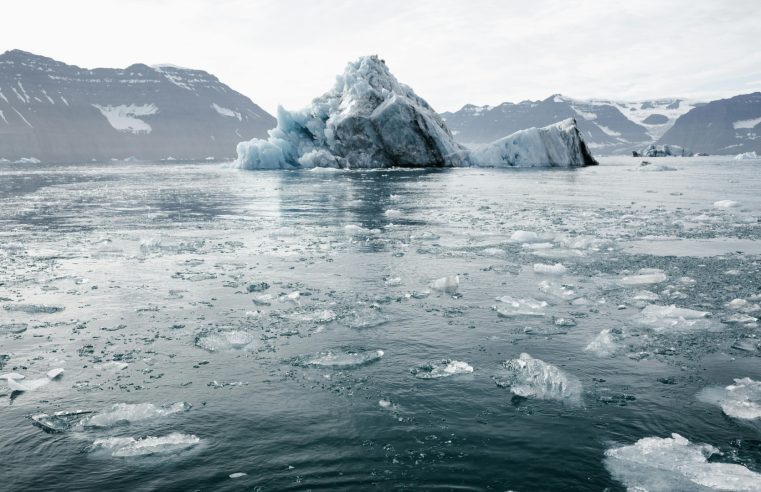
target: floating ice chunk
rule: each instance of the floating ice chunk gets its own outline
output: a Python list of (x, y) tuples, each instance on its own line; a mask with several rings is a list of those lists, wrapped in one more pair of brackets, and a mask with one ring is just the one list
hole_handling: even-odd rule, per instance
[(394, 209), (389, 209), (384, 212), (384, 216), (391, 218), (399, 218), (403, 216), (403, 214), (400, 210)]
[(21, 374), (13, 372), (9, 373), (8, 373), (0, 375), (0, 380), (20, 380), (25, 379), (25, 376)]
[(583, 350), (594, 353), (598, 357), (604, 358), (609, 357), (615, 354), (619, 347), (609, 329), (603, 329)]
[(297, 358), (293, 361), (293, 365), (299, 366), (316, 367), (335, 369), (347, 369), (359, 367), (379, 361), (384, 355), (384, 350), (339, 350), (337, 351), (328, 351), (315, 354), (302, 356)]
[(751, 152), (747, 152), (739, 154), (734, 157), (735, 160), (746, 160), (761, 159), (761, 156), (756, 153), (758, 152), (752, 151)]
[(504, 371), (494, 378), (498, 386), (509, 388), (512, 393), (521, 397), (563, 401), (576, 404), (580, 403), (581, 399), (582, 386), (580, 381), (574, 377), (567, 374), (558, 368), (541, 360), (533, 358), (528, 353), (523, 353), (516, 359), (512, 359), (503, 363)]
[(79, 424), (84, 418), (95, 412), (78, 410), (73, 412), (66, 411), (62, 411), (51, 414), (38, 414), (31, 417), (34, 425), (49, 433), (62, 433), (67, 431)]
[(384, 284), (389, 287), (398, 286), (402, 284), (402, 279), (399, 277), (391, 277), (384, 280)]
[(381, 232), (379, 229), (369, 229), (353, 224), (348, 225), (344, 226), (345, 234), (353, 236), (364, 236), (378, 234)]
[(169, 454), (179, 452), (190, 448), (199, 444), (202, 440), (194, 435), (183, 434), (179, 433), (172, 433), (165, 436), (157, 437), (150, 436), (139, 439), (128, 437), (113, 437), (95, 440), (89, 449), (92, 451), (105, 450), (110, 451), (112, 456), (117, 457), (126, 457), (143, 456), (159, 454)]
[(30, 314), (53, 314), (64, 310), (64, 306), (54, 305), (30, 304), (16, 303), (18, 304), (6, 304), (3, 306), (6, 311), (13, 311), (22, 312)]
[(554, 244), (550, 242), (539, 242), (537, 243), (526, 243), (522, 244), (522, 249), (535, 250), (546, 250), (554, 248)]
[(539, 282), (539, 290), (545, 294), (565, 300), (572, 300), (578, 297), (575, 291), (568, 287), (571, 287), (553, 282), (545, 281)]
[(280, 296), (278, 299), (281, 302), (289, 302), (297, 304), (299, 303), (300, 296), (301, 296), (299, 291), (295, 291), (288, 294)]
[(567, 272), (567, 268), (563, 265), (561, 263), (557, 263), (553, 265), (537, 263), (533, 265), (533, 269), (535, 273), (541, 274), (556, 275), (563, 275)]
[(487, 248), (481, 251), (481, 255), (488, 256), (497, 257), (501, 257), (506, 255), (506, 251), (500, 248)]
[(675, 432), (670, 438), (649, 437), (641, 439), (632, 445), (608, 449), (605, 453), (605, 466), (614, 478), (632, 491), (664, 492), (680, 490), (687, 491), (761, 491), (761, 474), (756, 473), (741, 465), (708, 461), (710, 455), (721, 454), (715, 447), (705, 444), (694, 444)]
[(737, 202), (732, 200), (721, 200), (713, 203), (713, 207), (715, 208), (722, 209), (726, 209), (738, 207), (741, 205)]
[(0, 334), (17, 334), (25, 332), (29, 326), (25, 323), (11, 323), (9, 324), (0, 324)]
[(50, 383), (51, 379), (46, 377), (32, 380), (26, 380), (22, 382), (12, 379), (7, 379), (7, 383), (9, 388), (13, 391), (25, 392), (29, 392), (34, 391)]
[(266, 306), (270, 305), (273, 300), (273, 296), (270, 294), (260, 294), (252, 296), (252, 302), (257, 305)]
[(647, 285), (659, 283), (666, 281), (668, 277), (661, 269), (642, 269), (638, 271), (637, 275), (625, 276), (618, 281), (619, 284), (625, 286), (634, 286)]
[(95, 369), (100, 370), (114, 371), (115, 372), (120, 371), (126, 369), (129, 365), (128, 363), (117, 361), (110, 361), (108, 362), (94, 365)]
[(411, 370), (412, 374), (421, 379), (436, 379), (455, 375), (472, 373), (474, 369), (472, 366), (465, 362), (454, 360), (445, 359), (440, 361), (431, 362), (420, 366)]
[(510, 240), (511, 242), (524, 243), (536, 243), (542, 241), (539, 237), (537, 233), (529, 231), (519, 230), (512, 233)]
[(657, 301), (660, 297), (659, 295), (653, 292), (645, 290), (638, 290), (632, 298), (635, 300), (650, 301)]
[(254, 336), (248, 332), (235, 330), (229, 331), (219, 331), (210, 333), (197, 337), (195, 344), (199, 347), (212, 352), (238, 350), (251, 351), (255, 349), (257, 344)]
[(750, 302), (744, 299), (734, 299), (727, 304), (728, 308), (733, 310), (738, 311), (745, 313), (752, 313), (757, 311), (761, 311), (761, 306), (758, 304)]
[(661, 164), (653, 164), (647, 163), (649, 164), (642, 164), (637, 167), (638, 171), (653, 172), (677, 171), (677, 169), (673, 167)]
[(431, 282), (429, 286), (432, 289), (449, 294), (453, 294), (456, 293), (459, 287), (459, 275), (454, 275), (452, 276), (442, 277)]
[(670, 330), (684, 330), (697, 329), (705, 326), (705, 319), (709, 317), (711, 313), (683, 308), (679, 308), (672, 304), (671, 306), (649, 305), (641, 311), (639, 320), (641, 324), (652, 328), (657, 331)]
[[(229, 475), (229, 478), (234, 479), (240, 478), (244, 476), (247, 476), (247, 474), (243, 472), (236, 472)], [(316, 168), (314, 169), (318, 169), (320, 168)]]
[(50, 370), (46, 373), (46, 374), (49, 379), (54, 379), (58, 378), (64, 373), (64, 369), (62, 368), (55, 368)]
[(713, 387), (702, 390), (698, 395), (698, 399), (704, 402), (720, 406), (723, 412), (727, 415), (734, 418), (750, 420), (761, 419), (761, 381), (756, 381), (746, 377), (741, 379), (735, 379), (733, 384), (723, 388), (719, 387)]
[(123, 424), (154, 419), (159, 418), (178, 413), (188, 411), (191, 407), (190, 403), (182, 402), (177, 402), (172, 404), (163, 406), (159, 406), (149, 403), (140, 403), (136, 404), (122, 403), (115, 404), (107, 410), (100, 412), (88, 417), (81, 422), (82, 428), (108, 428)]
[(541, 301), (531, 298), (516, 298), (509, 296), (503, 296), (495, 299), (501, 303), (493, 307), (499, 316), (508, 318), (517, 317), (541, 317), (545, 316), (545, 309), (548, 305), (546, 301)]

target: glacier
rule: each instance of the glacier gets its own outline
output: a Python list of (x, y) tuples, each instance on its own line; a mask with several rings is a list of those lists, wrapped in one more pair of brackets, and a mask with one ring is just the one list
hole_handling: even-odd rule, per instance
[(455, 141), (452, 133), (431, 106), (408, 86), (399, 82), (390, 71), (383, 60), (375, 55), (362, 57), (348, 65), (331, 90), (312, 101), (311, 105), (299, 111), (289, 111), (279, 106), (277, 114), (278, 126), (270, 131), (268, 139), (255, 139), (238, 144), (236, 166), (243, 169), (277, 169), (322, 168), (361, 169), (399, 167), (523, 167), (553, 166), (573, 167), (597, 164), (581, 136), (574, 119), (570, 118), (546, 127), (523, 130), (478, 148), (468, 148)]

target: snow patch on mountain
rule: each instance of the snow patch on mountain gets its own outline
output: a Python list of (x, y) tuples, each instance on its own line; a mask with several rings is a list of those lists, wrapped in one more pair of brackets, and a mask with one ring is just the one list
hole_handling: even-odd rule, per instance
[(749, 129), (753, 128), (758, 125), (761, 121), (761, 117), (758, 118), (748, 119), (733, 122), (733, 129)]
[(136, 104), (113, 106), (105, 106), (93, 104), (108, 121), (111, 126), (118, 131), (136, 134), (147, 134), (151, 133), (152, 129), (150, 125), (139, 118), (155, 114), (158, 112), (158, 108), (153, 104), (136, 105)]
[(236, 118), (240, 121), (242, 117), (240, 113), (230, 109), (220, 106), (215, 103), (212, 103), (212, 108), (219, 114), (223, 116), (229, 117)]

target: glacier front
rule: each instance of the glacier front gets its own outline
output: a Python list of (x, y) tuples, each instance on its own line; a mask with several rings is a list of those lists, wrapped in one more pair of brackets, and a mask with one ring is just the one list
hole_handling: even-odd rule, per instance
[(583, 140), (574, 120), (568, 119), (544, 128), (523, 130), (476, 149), (469, 149), (458, 143), (439, 115), (409, 87), (397, 81), (382, 59), (375, 56), (367, 56), (350, 63), (329, 92), (313, 100), (310, 106), (299, 111), (289, 111), (278, 107), (278, 126), (270, 131), (268, 140), (255, 139), (237, 144), (237, 166), (244, 169), (289, 169), (327, 167), (348, 169), (359, 168), (417, 167), (488, 167), (581, 166), (597, 164)]

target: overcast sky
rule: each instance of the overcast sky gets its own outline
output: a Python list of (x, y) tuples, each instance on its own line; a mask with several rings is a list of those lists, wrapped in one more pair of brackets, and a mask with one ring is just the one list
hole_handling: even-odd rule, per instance
[(592, 97), (631, 100), (673, 96), (710, 99), (761, 90), (761, 0), (671, 0), (599, 1), (541, 0), (519, 1), (495, 0), (28, 0), (2, 2), (3, 22), (0, 31), (0, 51), (17, 48), (85, 67), (125, 67), (133, 63), (169, 63), (207, 70), (272, 113), (279, 104), (296, 110), (327, 90), (348, 61), (365, 54), (380, 54), (397, 77), (441, 111), (457, 109), (466, 103), (485, 104), (545, 98), (555, 92), (578, 98)]

